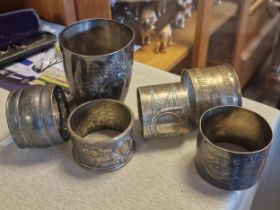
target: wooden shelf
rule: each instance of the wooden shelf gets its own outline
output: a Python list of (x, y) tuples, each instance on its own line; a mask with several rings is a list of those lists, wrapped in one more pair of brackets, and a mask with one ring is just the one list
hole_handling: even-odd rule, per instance
[[(186, 25), (185, 29), (174, 28), (173, 32), (173, 36), (174, 44), (167, 48), (167, 54), (161, 54), (163, 53), (156, 54), (154, 51), (156, 38), (154, 35), (151, 45), (144, 46), (139, 50), (135, 53), (135, 60), (148, 65), (161, 69), (165, 71), (170, 71), (188, 55), (191, 49), (194, 44), (195, 32), (197, 11), (193, 11), (192, 18), (186, 19)], [(213, 12), (210, 29), (210, 34), (212, 34), (226, 22), (230, 18), (236, 14), (238, 7), (236, 3), (225, 1), (223, 1), (222, 5), (213, 6)]]

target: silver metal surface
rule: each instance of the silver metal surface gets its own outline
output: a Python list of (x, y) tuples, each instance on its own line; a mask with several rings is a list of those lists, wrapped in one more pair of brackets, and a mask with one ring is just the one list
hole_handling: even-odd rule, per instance
[(133, 60), (133, 47), (134, 33), (132, 29), (126, 25), (115, 21), (103, 19), (89, 19), (78, 22), (67, 27), (59, 34), (59, 42), (63, 58), (63, 61), (67, 79), (72, 93), (77, 103), (80, 103), (94, 99), (101, 98), (109, 98), (121, 100), (124, 100), (128, 89), (131, 77)]
[(182, 71), (181, 79), (189, 95), (192, 110), (196, 115), (197, 120), (199, 120), (200, 116), (208, 109), (212, 107), (223, 105), (227, 105), (242, 106), (241, 87), (237, 76), (235, 71), (232, 66), (228, 65), (219, 65), (221, 66), (216, 66), (199, 69), (198, 68), (190, 69), (186, 69)]
[(6, 105), (6, 117), (11, 136), (18, 147), (22, 148), (31, 147), (45, 147), (57, 144), (62, 143), (69, 138), (69, 134), (67, 130), (67, 119), (69, 112), (67, 101), (63, 91), (59, 86), (49, 85), (33, 85), (21, 90), (12, 91), (8, 97)]
[(203, 112), (209, 108), (221, 105), (230, 105), (241, 106), (242, 102), (240, 85), (236, 74), (233, 68), (229, 65), (222, 65), (220, 66), (210, 67), (203, 69), (193, 69), (183, 70), (182, 73), (181, 82), (166, 84), (141, 87), (137, 88), (138, 113), (140, 122), (142, 126), (143, 137), (146, 138), (170, 136), (176, 136), (188, 133), (197, 127), (199, 119)]
[(159, 137), (168, 136), (177, 136), (182, 134), (186, 134), (195, 128), (195, 120), (191, 118), (193, 117), (191, 112), (189, 103), (188, 94), (184, 87), (182, 83), (175, 83), (171, 84), (168, 84), (139, 87), (137, 90), (138, 112), (139, 119), (142, 125), (143, 138)]
[(256, 183), (260, 177), (262, 173), (272, 141), (273, 132), (266, 120), (256, 113), (240, 107), (230, 106), (220, 106), (207, 110), (202, 116), (199, 125), (199, 131), (197, 139), (197, 152), (195, 160), (196, 167), (200, 175), (208, 182), (214, 186), (228, 190), (242, 190), (250, 187)]
[[(90, 101), (83, 104), (73, 110), (68, 119), (68, 127), (73, 144), (73, 154), (74, 158), (78, 164), (94, 171), (95, 172), (106, 172), (115, 170), (120, 168), (129, 162), (133, 155), (134, 149), (134, 144), (132, 131), (134, 122), (133, 112), (125, 105), (118, 101), (110, 99), (98, 99), (96, 100)], [(109, 138), (104, 139), (94, 135), (95, 132), (101, 131), (105, 129), (112, 129), (120, 132), (119, 134)]]

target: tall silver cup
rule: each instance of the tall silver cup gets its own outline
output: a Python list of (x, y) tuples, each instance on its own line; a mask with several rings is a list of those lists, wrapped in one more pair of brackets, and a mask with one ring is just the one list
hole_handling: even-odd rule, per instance
[(59, 42), (63, 58), (63, 62), (70, 89), (77, 103), (81, 103), (90, 100), (98, 98), (110, 98), (120, 100), (124, 100), (128, 89), (131, 77), (133, 60), (133, 47), (134, 33), (132, 29), (126, 25), (115, 21), (103, 19), (89, 19), (75, 23), (65, 28), (59, 35)]

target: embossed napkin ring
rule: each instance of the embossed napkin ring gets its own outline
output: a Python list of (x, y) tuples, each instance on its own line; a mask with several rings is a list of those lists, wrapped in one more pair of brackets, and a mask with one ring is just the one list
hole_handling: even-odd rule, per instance
[(137, 90), (138, 112), (139, 119), (142, 125), (142, 133), (144, 138), (157, 137), (176, 136), (188, 133), (195, 128), (195, 122), (192, 118), (188, 96), (188, 93), (185, 89), (182, 83), (173, 83), (169, 84), (158, 85), (139, 87)]
[(230, 106), (220, 106), (207, 110), (202, 116), (199, 123), (199, 131), (197, 139), (197, 151), (195, 161), (196, 168), (201, 177), (214, 186), (228, 190), (242, 190), (250, 187), (256, 183), (261, 176), (268, 154), (272, 141), (273, 134), (271, 128), (265, 119), (256, 113), (240, 107)]
[(46, 147), (64, 142), (70, 137), (67, 128), (67, 118), (69, 114), (68, 104), (64, 93), (63, 89), (58, 86), (48, 84), (46, 85), (32, 85), (24, 89), (13, 91), (9, 94), (6, 104), (6, 117), (11, 136), (16, 145), (21, 148), (32, 147)]
[(233, 67), (228, 64), (223, 65), (215, 66), (203, 68), (184, 69), (181, 74), (181, 80), (188, 91), (192, 110), (196, 115), (197, 123), (203, 113), (208, 109), (212, 107), (224, 105), (228, 105), (241, 106), (242, 104), (241, 91), (241, 87), (236, 73)]
[[(132, 157), (134, 152), (134, 143), (132, 131), (133, 131), (134, 118), (132, 112), (126, 105), (119, 101), (110, 99), (99, 99), (87, 102), (79, 106), (74, 110), (73, 110), (68, 119), (68, 127), (73, 144), (73, 156), (77, 163), (82, 166), (92, 170), (95, 172), (107, 172), (116, 170), (127, 164)], [(120, 134), (106, 140), (102, 139), (99, 139), (93, 135), (89, 135), (91, 132), (103, 130), (104, 129), (112, 129), (120, 132)]]

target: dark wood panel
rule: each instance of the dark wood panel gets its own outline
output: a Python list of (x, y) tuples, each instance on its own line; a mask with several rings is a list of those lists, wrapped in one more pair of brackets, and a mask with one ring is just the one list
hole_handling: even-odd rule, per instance
[(11, 0), (5, 1), (7, 0), (4, 0), (0, 1), (0, 13), (2, 13), (16, 10), (21, 9), (24, 7), (23, 1), (21, 0)]
[(24, 6), (34, 8), (40, 16), (42, 18), (46, 20), (58, 23), (65, 25), (69, 25), (77, 20), (76, 15), (74, 0), (35, 0), (37, 1), (31, 0), (23, 0)]
[(110, 4), (110, 0), (75, 0), (76, 9), (78, 21), (79, 20), (91, 18), (104, 18), (111, 19), (111, 13)]

